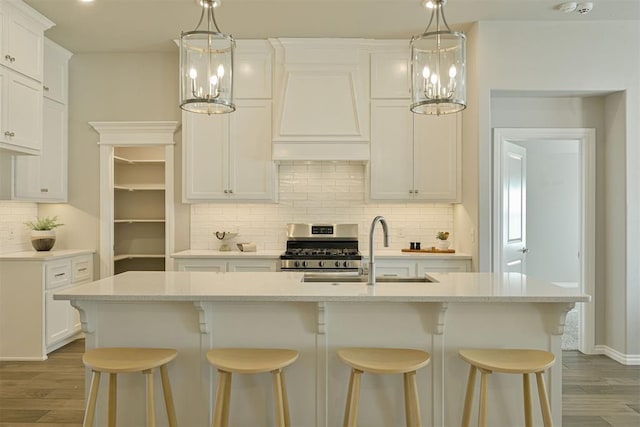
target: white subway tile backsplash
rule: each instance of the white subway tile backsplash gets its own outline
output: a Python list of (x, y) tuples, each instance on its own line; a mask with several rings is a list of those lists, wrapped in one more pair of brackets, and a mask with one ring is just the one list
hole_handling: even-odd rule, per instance
[(0, 254), (31, 250), (30, 235), (30, 230), (23, 224), (27, 221), (34, 220), (37, 216), (37, 204), (28, 202), (6, 201), (0, 201)]
[[(423, 247), (434, 245), (436, 231), (453, 230), (453, 206), (449, 204), (421, 203), (411, 203), (367, 202), (365, 197), (366, 165), (360, 162), (334, 162), (328, 161), (313, 162), (287, 161), (279, 164), (279, 203), (224, 204), (220, 203), (197, 204), (191, 205), (191, 249), (217, 249), (221, 242), (214, 237), (215, 231), (236, 231), (241, 234), (232, 242), (255, 242), (260, 250), (284, 250), (286, 242), (286, 224), (294, 222), (319, 222), (358, 223), (360, 247), (365, 250), (371, 221), (376, 215), (384, 215), (389, 224), (391, 236), (390, 248), (395, 249), (407, 248), (410, 241), (420, 241)], [(378, 233), (375, 244), (382, 248), (382, 233)]]

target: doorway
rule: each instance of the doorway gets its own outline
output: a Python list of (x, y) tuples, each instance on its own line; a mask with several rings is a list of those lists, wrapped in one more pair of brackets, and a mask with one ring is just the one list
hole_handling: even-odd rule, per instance
[[(594, 281), (595, 199), (595, 129), (495, 128), (494, 140), (493, 263), (493, 271), (518, 271), (566, 287), (576, 287), (593, 296)], [(563, 348), (580, 350), (585, 353), (593, 353), (595, 338), (594, 301), (589, 304), (578, 304), (567, 315)]]

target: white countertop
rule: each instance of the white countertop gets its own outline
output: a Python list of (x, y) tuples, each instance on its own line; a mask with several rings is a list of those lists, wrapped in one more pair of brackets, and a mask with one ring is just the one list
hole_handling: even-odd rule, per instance
[(67, 249), (63, 250), (39, 251), (28, 251), (0, 254), (0, 260), (23, 260), (30, 261), (28, 260), (44, 261), (63, 258), (86, 254), (92, 254), (96, 252), (95, 249)]
[[(204, 250), (190, 250), (192, 249), (178, 252), (172, 254), (171, 257), (176, 259), (203, 258), (209, 258), (213, 259), (217, 258), (262, 259), (278, 259), (284, 252), (284, 250), (260, 250), (256, 252), (242, 252), (234, 250), (230, 251)], [(471, 259), (471, 255), (462, 253), (429, 253), (401, 252), (401, 250), (386, 250), (376, 250), (375, 255), (377, 259)], [(363, 257), (368, 258), (368, 251), (360, 249)]]
[(79, 285), (55, 294), (54, 299), (106, 301), (279, 301), (306, 302), (339, 301), (440, 302), (588, 302), (591, 298), (578, 289), (559, 286), (515, 273), (502, 274), (484, 273), (434, 273), (429, 275), (439, 283), (379, 283), (372, 287), (364, 283), (301, 283), (303, 273), (281, 272), (128, 272), (90, 283)]

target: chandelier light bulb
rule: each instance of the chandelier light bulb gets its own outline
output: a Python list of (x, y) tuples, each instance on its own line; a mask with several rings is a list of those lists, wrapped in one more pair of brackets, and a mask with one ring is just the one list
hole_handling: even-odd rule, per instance
[(425, 66), (422, 73), (424, 78), (427, 79), (428, 79), (430, 75), (430, 71), (428, 67)]
[(194, 80), (196, 79), (198, 74), (196, 70), (193, 67), (189, 72), (189, 77)]
[(431, 76), (431, 83), (435, 85), (436, 83), (437, 85), (437, 83), (439, 79), (438, 80), (438, 75), (435, 73), (434, 72)]
[(451, 78), (455, 78), (456, 74), (457, 74), (457, 70), (455, 65), (451, 65), (450, 69), (449, 70), (449, 75)]
[(221, 79), (224, 75), (225, 72), (223, 64), (220, 64), (217, 69), (217, 77)]

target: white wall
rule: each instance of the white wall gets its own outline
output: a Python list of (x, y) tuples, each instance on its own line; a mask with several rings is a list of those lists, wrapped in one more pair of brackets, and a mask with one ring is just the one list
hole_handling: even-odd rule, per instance
[[(275, 204), (258, 203), (250, 204), (236, 203), (232, 204), (216, 203), (193, 205), (191, 211), (191, 249), (217, 249), (221, 243), (212, 235), (217, 231), (236, 231), (240, 233), (234, 242), (256, 242), (259, 249), (284, 250), (286, 239), (286, 223), (298, 222), (355, 223), (359, 225), (360, 250), (367, 250), (369, 229), (372, 219), (377, 215), (384, 215), (389, 225), (391, 249), (408, 248), (411, 241), (420, 241), (423, 247), (435, 245), (435, 235), (437, 231), (453, 231), (453, 204), (407, 203), (370, 203), (366, 201), (365, 185), (366, 167), (362, 162), (282, 162), (279, 166), (279, 202)], [(376, 247), (382, 247), (382, 233), (378, 232), (376, 236)], [(456, 247), (456, 235), (452, 233), (452, 247)]]
[[(605, 326), (606, 333), (596, 337), (596, 343), (606, 346), (621, 354), (640, 355), (640, 335), (638, 331), (638, 302), (640, 294), (640, 268), (637, 261), (640, 257), (640, 174), (638, 170), (640, 164), (639, 123), (637, 119), (640, 112), (640, 29), (639, 22), (629, 21), (591, 23), (585, 22), (485, 22), (477, 23), (472, 32), (477, 38), (473, 54), (477, 70), (470, 70), (470, 84), (474, 89), (468, 103), (476, 105), (472, 120), (478, 123), (477, 129), (465, 125), (465, 132), (478, 133), (478, 174), (464, 179), (467, 184), (475, 179), (479, 182), (478, 217), (470, 217), (468, 222), (479, 227), (479, 262), (481, 270), (490, 270), (491, 237), (491, 180), (482, 171), (491, 170), (492, 126), (498, 125), (492, 118), (491, 102), (492, 94), (504, 92), (536, 94), (543, 96), (555, 93), (587, 94), (625, 92), (624, 99), (617, 102), (606, 102), (604, 115), (608, 126), (615, 126), (617, 130), (595, 136), (597, 140), (609, 142), (609, 136), (616, 135), (619, 155), (613, 160), (607, 160), (606, 175), (615, 174), (625, 186), (616, 186), (616, 191), (624, 194), (604, 206), (605, 214), (597, 219), (628, 238), (623, 245), (606, 244), (608, 250), (604, 268), (597, 268), (596, 275), (604, 280), (596, 282), (596, 293), (607, 306), (617, 306), (619, 311), (614, 316), (608, 311), (604, 316), (597, 307), (596, 322)], [(619, 238), (605, 234), (606, 239)]]

